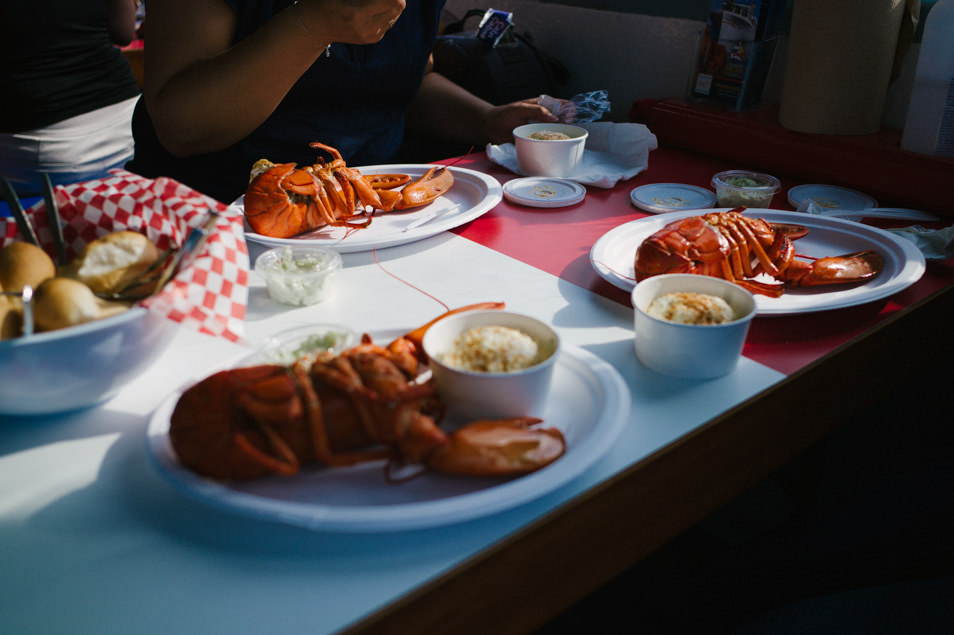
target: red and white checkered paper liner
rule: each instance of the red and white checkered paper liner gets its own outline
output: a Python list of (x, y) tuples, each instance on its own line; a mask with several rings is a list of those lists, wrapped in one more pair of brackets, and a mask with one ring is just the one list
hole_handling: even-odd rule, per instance
[[(62, 223), (68, 258), (75, 258), (85, 245), (99, 237), (115, 231), (130, 230), (145, 234), (160, 250), (181, 246), (191, 227), (204, 227), (212, 210), (219, 212), (219, 218), (195, 258), (183, 262), (177, 275), (157, 294), (141, 302), (142, 306), (204, 333), (238, 342), (242, 338), (248, 298), (249, 256), (244, 236), (243, 219), (239, 212), (170, 178), (149, 179), (123, 170), (114, 170), (111, 177), (54, 188)], [(44, 250), (51, 254), (56, 252), (44, 204), (40, 202), (26, 210)], [(24, 237), (18, 236), (16, 222), (11, 218), (0, 218), (0, 247)]]

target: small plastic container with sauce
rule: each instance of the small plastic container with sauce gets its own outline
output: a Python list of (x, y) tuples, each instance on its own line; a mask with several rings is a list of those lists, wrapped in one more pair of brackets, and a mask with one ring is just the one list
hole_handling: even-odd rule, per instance
[(712, 185), (716, 192), (718, 207), (734, 208), (738, 207), (761, 208), (768, 208), (780, 187), (780, 181), (772, 175), (743, 170), (731, 170), (718, 173), (712, 177)]
[(307, 246), (283, 246), (271, 249), (263, 253), (256, 259), (255, 270), (265, 281), (271, 299), (281, 304), (304, 306), (316, 304), (328, 298), (333, 289), (337, 273), (342, 267), (342, 259), (338, 252), (330, 249)]

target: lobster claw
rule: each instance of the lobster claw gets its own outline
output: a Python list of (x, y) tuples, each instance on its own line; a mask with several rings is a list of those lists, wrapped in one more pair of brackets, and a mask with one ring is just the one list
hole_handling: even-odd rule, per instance
[(466, 475), (501, 476), (513, 476), (525, 474), (542, 468), (560, 458), (565, 452), (566, 442), (562, 433), (556, 428), (535, 428), (543, 420), (535, 417), (517, 417), (498, 420), (480, 420), (466, 425), (449, 434), (447, 442), (436, 449), (427, 460), (427, 466), (439, 472)]
[(795, 266), (790, 266), (784, 273), (784, 277), (787, 283), (795, 287), (810, 287), (842, 283), (850, 283), (863, 281), (875, 277), (883, 268), (884, 264), (883, 257), (875, 251), (868, 250), (845, 255), (820, 258), (810, 263), (794, 261)]
[(430, 203), (450, 190), (454, 183), (454, 177), (451, 171), (444, 166), (433, 166), (419, 178), (406, 185), (401, 192), (401, 196), (394, 208), (398, 210), (408, 209), (425, 205)]

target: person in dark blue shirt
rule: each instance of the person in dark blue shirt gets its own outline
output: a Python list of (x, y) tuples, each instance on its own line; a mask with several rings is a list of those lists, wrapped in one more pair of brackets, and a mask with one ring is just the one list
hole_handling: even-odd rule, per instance
[(530, 121), (555, 121), (555, 117), (533, 99), (495, 107), (431, 70), (431, 57), (444, 0), (151, 0), (148, 6), (144, 93), (133, 119), (136, 153), (128, 168), (149, 177), (169, 176), (221, 201), (230, 202), (245, 192), (252, 163), (263, 157), (278, 163), (314, 164), (318, 155), (308, 144), (314, 140), (337, 148), (347, 163), (356, 167), (393, 162), (400, 151), (406, 126), (426, 129), (429, 135), (475, 145), (510, 141), (512, 128)]

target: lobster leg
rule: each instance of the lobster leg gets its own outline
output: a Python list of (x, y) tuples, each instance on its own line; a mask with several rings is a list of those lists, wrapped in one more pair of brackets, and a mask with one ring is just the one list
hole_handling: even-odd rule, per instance
[[(376, 459), (385, 458), (388, 454), (386, 450), (371, 450), (355, 452), (333, 452), (329, 441), (329, 437), (320, 400), (309, 375), (302, 365), (294, 364), (293, 371), (304, 395), (306, 418), (309, 427), (314, 457), (325, 466), (332, 467), (338, 467), (349, 466)], [(365, 411), (358, 410), (358, 416), (365, 428), (369, 427), (368, 420), (369, 414)], [(367, 438), (374, 438), (369, 433)], [(360, 381), (356, 374), (354, 378)]]
[(336, 169), (341, 178), (347, 181), (354, 192), (357, 198), (363, 205), (378, 209), (383, 209), (384, 205), (378, 191), (356, 170), (345, 167)]
[(330, 167), (336, 168), (345, 165), (345, 163), (339, 151), (333, 147), (316, 141), (309, 143), (309, 147), (323, 150), (332, 156), (332, 161), (326, 164)]

